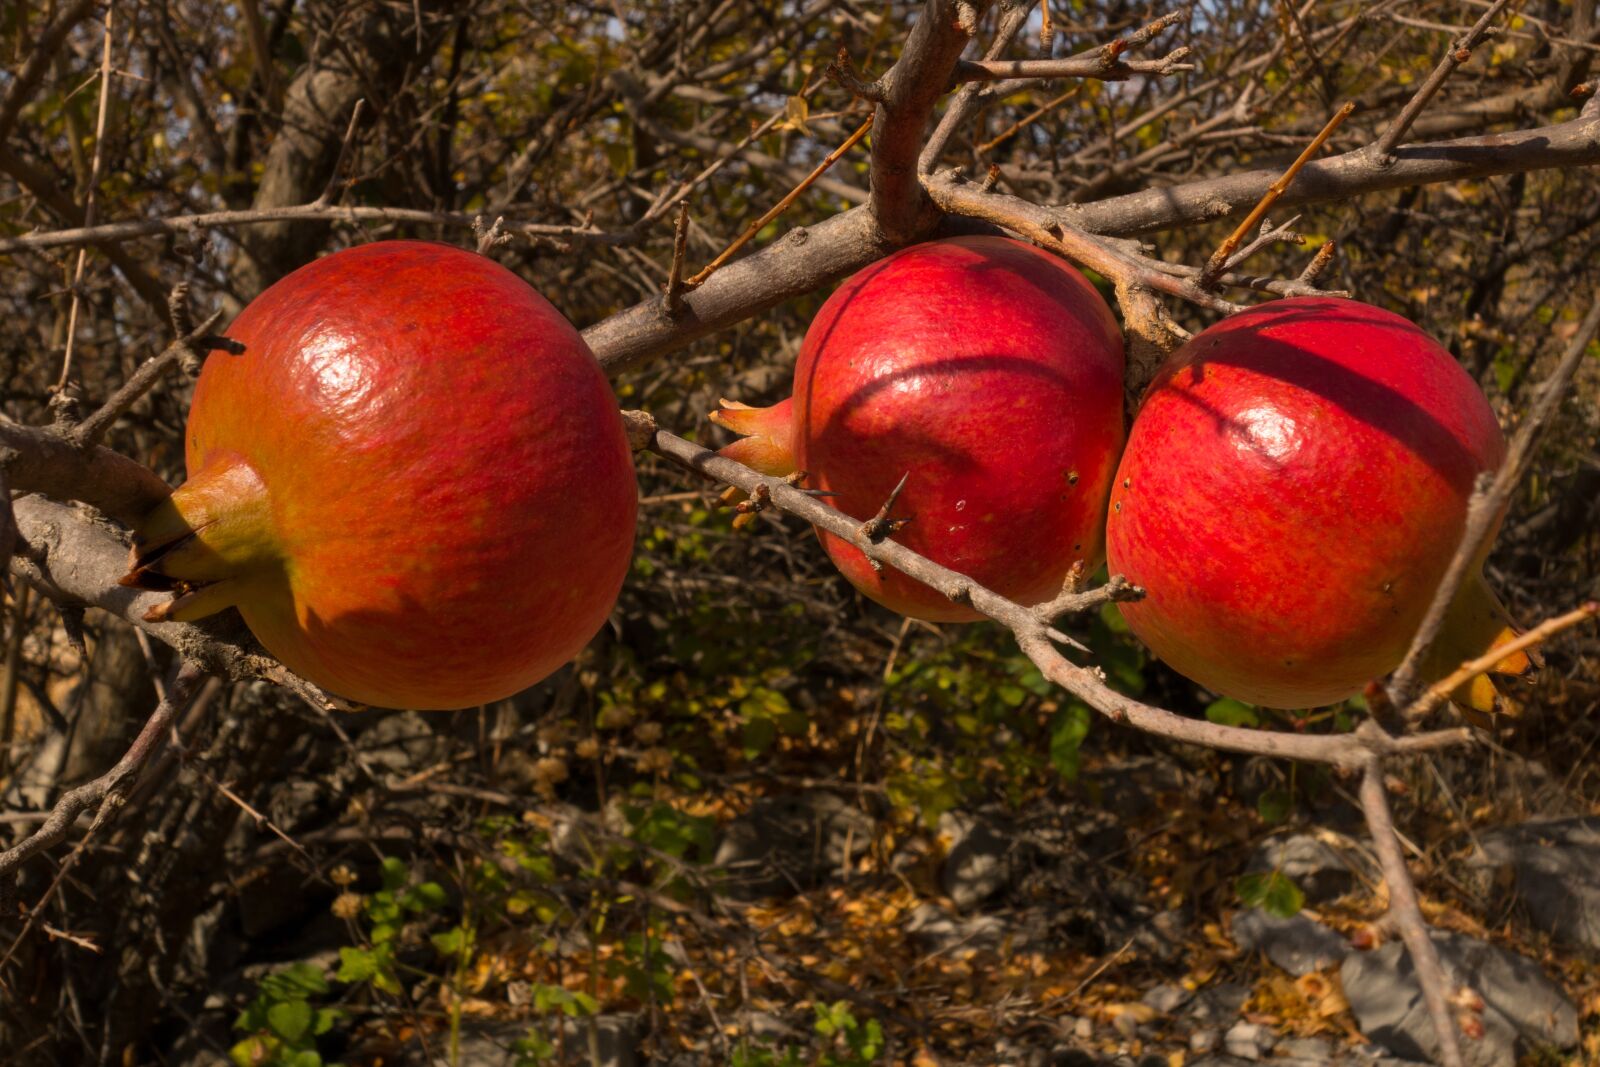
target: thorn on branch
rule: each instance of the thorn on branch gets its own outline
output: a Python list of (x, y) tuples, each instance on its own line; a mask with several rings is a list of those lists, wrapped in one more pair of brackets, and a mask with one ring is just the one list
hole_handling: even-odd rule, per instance
[(885, 100), (886, 90), (880, 79), (868, 82), (862, 80), (854, 67), (848, 51), (844, 46), (840, 46), (834, 59), (826, 69), (825, 73), (855, 98), (874, 103), (881, 103)]
[(997, 184), (1001, 175), (1001, 167), (997, 164), (991, 164), (984, 178), (981, 183), (981, 188), (985, 191), (991, 191)]
[(676, 318), (681, 314), (683, 307), (683, 268), (685, 259), (689, 226), (689, 206), (688, 199), (680, 200), (676, 222), (672, 257), (668, 279), (664, 288), (664, 306), (669, 317)]
[[(908, 482), (910, 474), (908, 470), (892, 490), (875, 515), (860, 525), (855, 534), (856, 544), (864, 549), (870, 545), (875, 545), (897, 532), (912, 521), (912, 517), (894, 518), (893, 513), (896, 502)], [(883, 564), (868, 553), (866, 557), (876, 573), (882, 573)]]

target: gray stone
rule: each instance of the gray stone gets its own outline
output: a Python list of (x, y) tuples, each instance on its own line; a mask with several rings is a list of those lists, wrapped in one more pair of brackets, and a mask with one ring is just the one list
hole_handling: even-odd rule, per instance
[(1005, 832), (997, 821), (984, 815), (960, 812), (947, 812), (939, 819), (939, 831), (951, 839), (951, 846), (941, 869), (941, 884), (945, 894), (960, 908), (967, 909), (997, 894), (1013, 881), (1015, 866), (1015, 838)]
[(1278, 967), (1297, 977), (1334, 966), (1352, 951), (1347, 941), (1336, 932), (1303, 914), (1285, 918), (1273, 916), (1257, 908), (1235, 913), (1231, 925), (1232, 939), (1245, 952), (1262, 952)]
[(950, 916), (933, 904), (923, 903), (913, 910), (907, 921), (905, 929), (931, 952), (953, 952), (965, 949), (978, 950), (994, 950), (1000, 948), (1010, 930), (1004, 920), (994, 915), (982, 915), (969, 917)]
[(730, 875), (729, 891), (749, 896), (770, 895), (812, 887), (844, 867), (868, 848), (876, 826), (872, 817), (826, 790), (759, 799), (747, 812), (724, 827), (713, 861)]
[(1273, 1036), (1266, 1028), (1260, 1025), (1241, 1021), (1233, 1025), (1223, 1037), (1223, 1047), (1229, 1055), (1252, 1061), (1261, 1059), (1272, 1046)]
[(1600, 951), (1600, 816), (1528, 823), (1491, 830), (1478, 836), (1480, 848), (1468, 862), (1479, 870), (1508, 871), (1517, 897), (1535, 926), (1568, 945)]
[(1170, 984), (1162, 984), (1151, 989), (1141, 998), (1142, 1002), (1162, 1015), (1170, 1016), (1194, 997), (1192, 993), (1178, 985)]
[(1213, 1051), (1218, 1043), (1218, 1036), (1216, 1031), (1208, 1028), (1202, 1028), (1194, 1031), (1190, 1034), (1188, 1044), (1190, 1051), (1196, 1054), (1204, 1054)]
[(1238, 1017), (1250, 995), (1249, 987), (1235, 983), (1219, 983), (1198, 992), (1185, 1014), (1194, 1021), (1218, 1027), (1230, 1026)]
[(1330, 1063), (1336, 1058), (1334, 1044), (1326, 1038), (1318, 1037), (1284, 1039), (1274, 1047), (1275, 1058), (1286, 1058), (1304, 1060), (1316, 1063)]
[[(1431, 931), (1451, 986), (1471, 988), (1484, 1001), (1482, 1039), (1462, 1039), (1463, 1054), (1470, 1067), (1500, 1067), (1515, 1062), (1519, 1051), (1570, 1048), (1578, 1042), (1577, 1011), (1562, 989), (1550, 980), (1534, 961), (1482, 941), (1446, 931)], [(1372, 952), (1349, 954), (1341, 967), (1341, 983), (1361, 1031), (1370, 1039), (1399, 1056), (1422, 1060), (1434, 1060), (1439, 1045), (1409, 958), (1401, 941), (1393, 941)]]
[(1299, 887), (1308, 903), (1314, 904), (1333, 900), (1354, 890), (1362, 883), (1358, 873), (1365, 875), (1368, 881), (1377, 882), (1378, 875), (1365, 855), (1355, 848), (1338, 848), (1319, 837), (1304, 832), (1269, 839), (1257, 848), (1246, 867), (1249, 872), (1278, 871)]

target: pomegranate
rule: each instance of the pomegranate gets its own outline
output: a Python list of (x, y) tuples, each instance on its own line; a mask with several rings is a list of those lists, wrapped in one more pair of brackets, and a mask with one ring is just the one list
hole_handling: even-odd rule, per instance
[[(1308, 708), (1341, 701), (1399, 665), (1460, 538), (1476, 476), (1501, 464), (1505, 442), (1487, 400), (1450, 354), (1411, 321), (1350, 299), (1296, 298), (1274, 301), (1231, 316), (1193, 338), (1172, 355), (1144, 396), (1114, 483), (1106, 533), (1110, 568), (1145, 588), (1146, 598), (1120, 607), (1132, 631), (1174, 669), (1221, 695), (1272, 708)], [(1460, 592), (1436, 657), (1436, 676), (1512, 635), (1504, 610), (1476, 571)], [(1519, 673), (1529, 662), (1519, 655), (1500, 669)]]
[[(913, 519), (896, 537), (908, 547), (1022, 603), (1038, 603), (1060, 592), (1069, 578), (1098, 567), (1109, 481), (1122, 440), (1123, 345), (1113, 316), (1092, 285), (1068, 263), (1012, 239), (978, 235), (910, 247), (857, 273), (830, 297), (808, 329), (795, 370), (793, 397), (767, 409), (753, 409), (725, 401), (715, 421), (746, 436), (722, 452), (768, 473), (807, 472), (808, 486), (830, 492), (829, 502), (855, 518), (873, 517), (903, 476), (909, 475), (894, 514)], [(888, 567), (880, 571), (849, 540), (818, 530), (828, 555), (857, 590), (897, 612), (934, 622), (978, 619), (971, 609)]]
[(179, 592), (154, 617), (188, 621), (235, 605), (261, 643), (295, 672), (341, 696), (370, 705), (454, 710), (506, 697), (542, 679), (576, 654), (601, 626), (617, 596), (631, 558), (637, 501), (630, 449), (609, 385), (580, 335), (545, 299), (508, 270), (475, 253), (439, 244), (390, 240), (345, 250), (311, 263), (274, 284), (240, 314), (228, 331), (245, 353), (208, 358), (195, 389), (185, 437), (189, 480), (139, 525), (127, 584)]

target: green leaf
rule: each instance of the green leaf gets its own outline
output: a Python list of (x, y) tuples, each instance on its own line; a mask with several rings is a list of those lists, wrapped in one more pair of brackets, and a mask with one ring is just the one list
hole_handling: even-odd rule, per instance
[(418, 885), (407, 893), (406, 904), (411, 910), (419, 911), (441, 908), (447, 901), (447, 894), (443, 887), (436, 882), (428, 881)]
[(1260, 723), (1259, 717), (1252, 706), (1230, 698), (1223, 698), (1207, 706), (1205, 713), (1208, 720), (1219, 725), (1239, 727), (1258, 727)]
[(382, 860), (381, 869), (383, 885), (386, 890), (394, 891), (404, 886), (408, 879), (408, 871), (403, 861), (395, 857), (386, 857)]
[(1298, 913), (1304, 905), (1304, 895), (1295, 883), (1280, 871), (1246, 873), (1236, 881), (1235, 888), (1241, 902), (1249, 907), (1257, 907), (1278, 918), (1289, 918)]
[(336, 974), (336, 979), (347, 984), (370, 980), (380, 968), (374, 953), (370, 950), (344, 946), (340, 951), (340, 966)]
[(1080, 752), (1081, 744), (1089, 730), (1092, 714), (1084, 704), (1072, 703), (1058, 712), (1051, 724), (1050, 745), (1050, 760), (1065, 781), (1075, 782), (1078, 777), (1081, 763)]
[(1289, 816), (1293, 809), (1293, 797), (1285, 790), (1267, 790), (1258, 799), (1258, 812), (1262, 819), (1269, 824), (1281, 823)]
[(299, 1044), (308, 1036), (313, 1020), (313, 1009), (305, 1000), (290, 1000), (276, 1003), (269, 1007), (267, 1014), (268, 1026), (272, 1033), (289, 1044)]

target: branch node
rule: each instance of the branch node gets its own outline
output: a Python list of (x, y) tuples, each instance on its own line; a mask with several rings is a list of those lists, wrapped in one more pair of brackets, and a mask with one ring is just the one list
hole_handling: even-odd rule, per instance
[(877, 104), (883, 103), (886, 97), (886, 89), (880, 80), (864, 81), (854, 67), (847, 49), (841, 45), (838, 49), (835, 58), (826, 69), (826, 74), (855, 98)]

